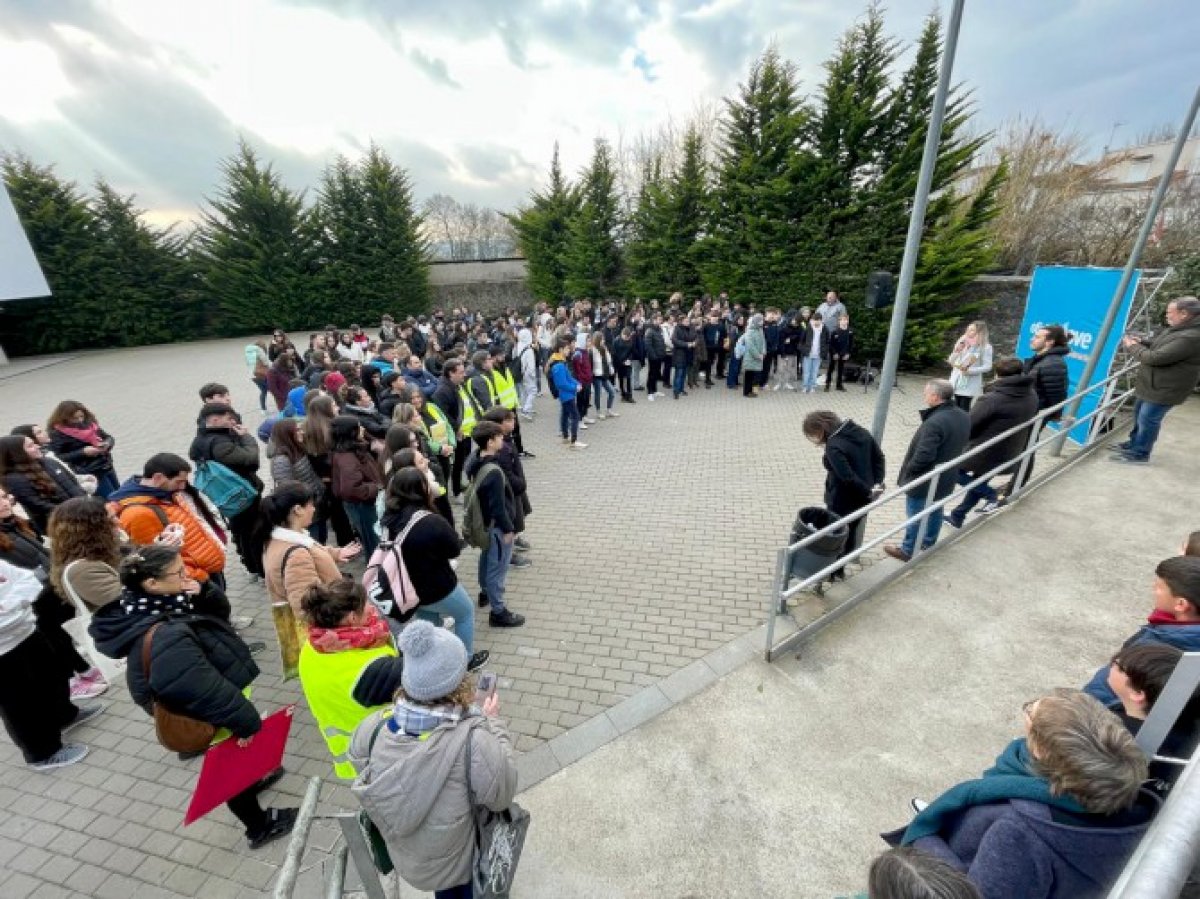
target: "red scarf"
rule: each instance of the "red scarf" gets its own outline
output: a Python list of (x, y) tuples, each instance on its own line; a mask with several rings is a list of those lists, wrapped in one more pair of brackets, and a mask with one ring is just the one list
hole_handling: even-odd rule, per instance
[(392, 638), (386, 621), (373, 605), (367, 604), (367, 621), (362, 626), (347, 626), (332, 628), (308, 627), (308, 640), (316, 651), (324, 653), (333, 653), (356, 649), (370, 649), (385, 645)]
[(1148, 623), (1152, 625), (1193, 625), (1198, 623), (1194, 621), (1183, 621), (1176, 619), (1172, 613), (1167, 612), (1156, 609), (1148, 616)]
[(94, 446), (100, 446), (104, 443), (104, 439), (100, 436), (98, 422), (94, 421), (84, 428), (79, 428), (62, 425), (56, 425), (55, 429), (64, 434)]

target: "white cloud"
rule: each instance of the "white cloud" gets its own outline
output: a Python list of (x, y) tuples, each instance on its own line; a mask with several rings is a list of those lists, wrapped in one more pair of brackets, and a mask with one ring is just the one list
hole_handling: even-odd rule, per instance
[(57, 103), (73, 94), (73, 90), (52, 49), (44, 44), (31, 41), (11, 41), (0, 38), (0, 84), (5, 85), (3, 112), (4, 118), (21, 125), (61, 119)]

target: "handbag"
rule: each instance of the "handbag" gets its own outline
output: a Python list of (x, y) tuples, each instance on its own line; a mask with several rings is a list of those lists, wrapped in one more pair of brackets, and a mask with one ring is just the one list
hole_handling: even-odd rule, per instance
[(92, 616), (91, 612), (75, 590), (70, 581), (71, 572), (81, 560), (75, 560), (68, 564), (61, 574), (61, 581), (68, 598), (75, 609), (75, 616), (62, 624), (62, 628), (70, 635), (88, 661), (101, 672), (106, 682), (113, 683), (125, 673), (126, 661), (113, 659), (98, 651), (88, 630)]
[[(301, 648), (298, 623), (293, 610), (289, 602), (272, 602), (272, 617), (276, 632), (280, 654), (283, 680), (297, 679), (299, 675), (298, 670)], [(280, 585), (284, 588), (284, 573), (290, 553), (303, 548), (294, 544), (285, 551), (280, 568)]]
[[(216, 732), (216, 727), (212, 724), (168, 709), (151, 695), (151, 707), (157, 739), (163, 747), (171, 751), (186, 753), (203, 751), (208, 748)], [(142, 667), (148, 690), (151, 682), (151, 646), (154, 633), (161, 625), (159, 621), (147, 631), (142, 644)]]
[(468, 732), (465, 763), (467, 790), (474, 822), (476, 850), (472, 865), (473, 899), (508, 899), (530, 821), (529, 813), (515, 802), (502, 812), (495, 812), (477, 803), (471, 781), (471, 749), (475, 727)]

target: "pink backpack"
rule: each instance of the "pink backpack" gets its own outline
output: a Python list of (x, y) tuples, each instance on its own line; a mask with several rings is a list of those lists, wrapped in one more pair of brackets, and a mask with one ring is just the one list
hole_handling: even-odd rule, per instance
[(413, 514), (404, 530), (392, 541), (382, 541), (370, 556), (362, 581), (368, 597), (383, 615), (400, 622), (408, 621), (419, 600), (405, 566), (401, 550), (404, 539), (415, 524), (431, 512), (419, 511)]

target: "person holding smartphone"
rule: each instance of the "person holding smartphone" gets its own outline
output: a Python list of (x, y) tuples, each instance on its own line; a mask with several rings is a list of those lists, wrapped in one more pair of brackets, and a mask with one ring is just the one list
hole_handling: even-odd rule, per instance
[(404, 661), (400, 689), (391, 710), (368, 717), (356, 729), (350, 743), (350, 760), (361, 773), (352, 790), (384, 838), (399, 875), (417, 890), (433, 891), (436, 899), (463, 899), (472, 895), (472, 864), (476, 850), (472, 792), (475, 802), (499, 813), (511, 804), (518, 783), (510, 736), (498, 720), (499, 704), (493, 675), (479, 678), (487, 687), (480, 707), (474, 703), (480, 692), (468, 670), (468, 650), (452, 633), (420, 619), (407, 626), (398, 639)]

